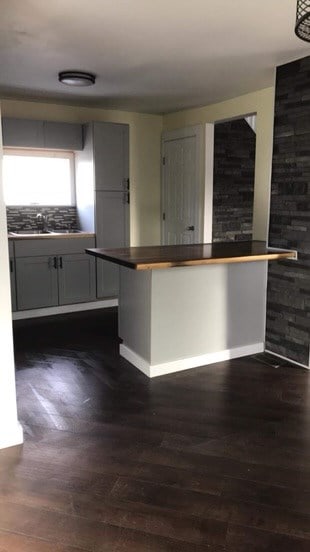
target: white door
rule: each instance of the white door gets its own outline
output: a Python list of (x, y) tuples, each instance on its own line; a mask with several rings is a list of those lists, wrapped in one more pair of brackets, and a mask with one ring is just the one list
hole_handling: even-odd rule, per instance
[(197, 243), (201, 241), (200, 214), (202, 207), (200, 153), (201, 149), (199, 126), (164, 134), (162, 145), (163, 159), (162, 182), (162, 244), (171, 245)]

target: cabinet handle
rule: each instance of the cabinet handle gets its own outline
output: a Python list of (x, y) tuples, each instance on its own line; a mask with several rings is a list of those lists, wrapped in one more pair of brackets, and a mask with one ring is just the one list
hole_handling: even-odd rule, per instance
[(130, 182), (129, 178), (124, 178), (123, 181), (123, 187), (124, 191), (129, 191)]
[(59, 263), (60, 269), (63, 269), (63, 262), (62, 257), (59, 257)]
[(13, 273), (13, 260), (10, 259), (10, 272)]
[(57, 269), (58, 267), (57, 258), (56, 255), (53, 259), (53, 263), (54, 269)]

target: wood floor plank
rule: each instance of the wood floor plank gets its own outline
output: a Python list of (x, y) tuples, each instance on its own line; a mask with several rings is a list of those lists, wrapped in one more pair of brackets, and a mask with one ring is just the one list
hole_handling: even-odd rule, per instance
[(309, 540), (296, 538), (258, 529), (249, 528), (244, 526), (234, 525), (231, 524), (228, 529), (226, 543), (227, 549), (231, 552), (247, 552), (251, 549), (251, 552), (309, 552)]
[(243, 502), (253, 502), (257, 504), (288, 509), (293, 512), (301, 513), (307, 515), (309, 512), (310, 496), (310, 492), (306, 490), (294, 489), (269, 484), (267, 485), (250, 481), (242, 481), (234, 479), (226, 479), (223, 487), (222, 496), (225, 497)]
[(41, 539), (36, 539), (22, 535), (0, 531), (0, 552), (82, 552), (84, 549), (75, 547), (59, 545), (54, 541), (48, 542)]
[(14, 334), (19, 418), (24, 428), (25, 444), (0, 451), (0, 552), (225, 552), (304, 552), (310, 548), (310, 434), (309, 373), (264, 354), (224, 362), (150, 380), (118, 355), (117, 309), (96, 311), (14, 322)]

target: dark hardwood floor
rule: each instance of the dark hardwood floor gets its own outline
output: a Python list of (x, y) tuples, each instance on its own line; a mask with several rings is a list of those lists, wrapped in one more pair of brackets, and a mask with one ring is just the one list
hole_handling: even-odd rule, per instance
[(309, 513), (310, 483), (310, 397), (309, 372), (265, 355), (240, 359), (149, 380), (118, 355), (117, 316), (114, 309), (17, 322), (14, 327), (19, 418), (24, 426), (25, 445), (0, 451), (0, 552), (183, 552), (262, 552), (310, 552), (310, 518)]

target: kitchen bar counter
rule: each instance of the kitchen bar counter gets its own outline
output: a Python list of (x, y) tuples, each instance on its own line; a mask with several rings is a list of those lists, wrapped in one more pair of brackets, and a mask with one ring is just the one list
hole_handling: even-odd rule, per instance
[(283, 250), (267, 247), (264, 241), (248, 241), (246, 242), (235, 242), (215, 243), (169, 246), (131, 247), (127, 248), (111, 249), (88, 249), (87, 253), (120, 265), (137, 270), (164, 269), (176, 267), (204, 265), (224, 263), (229, 263), (263, 261), (296, 258), (296, 251)]
[(122, 340), (120, 354), (149, 377), (153, 377), (229, 359), (258, 353), (264, 351), (266, 308), (267, 273), (267, 261), (296, 259), (296, 252), (269, 248), (262, 241), (246, 242), (168, 246), (136, 247), (121, 249), (86, 249), (87, 253), (120, 265), (119, 324), (119, 335)]

